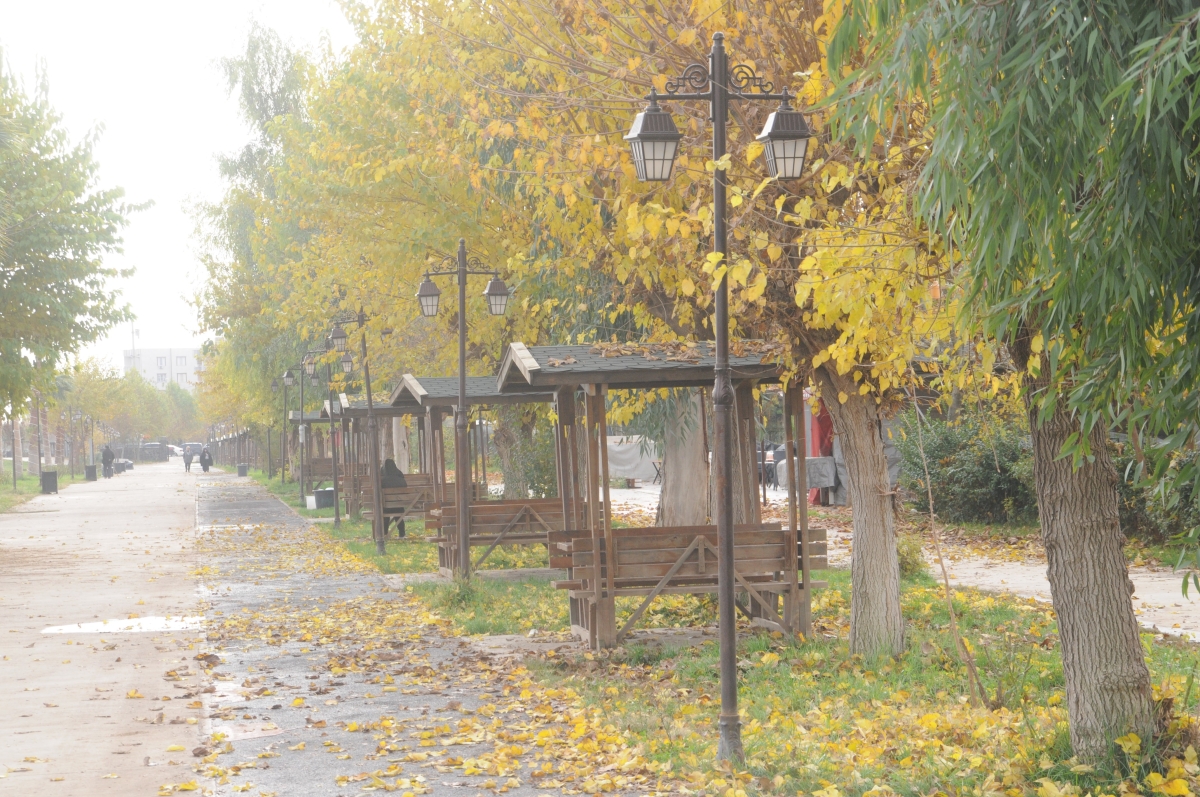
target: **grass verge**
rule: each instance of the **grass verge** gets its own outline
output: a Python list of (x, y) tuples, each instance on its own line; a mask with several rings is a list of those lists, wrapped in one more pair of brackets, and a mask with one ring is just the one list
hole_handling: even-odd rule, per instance
[[(1184, 736), (1196, 733), (1195, 718), (1174, 719), (1175, 748), (1150, 750), (1150, 740), (1139, 740), (1105, 767), (1092, 768), (1070, 757), (1061, 665), (1054, 614), (1045, 603), (965, 589), (953, 592), (960, 625), (974, 652), (993, 705), (971, 706), (964, 669), (954, 652), (940, 586), (924, 575), (904, 581), (902, 598), (909, 638), (903, 655), (869, 660), (848, 653), (849, 573), (828, 570), (830, 587), (816, 596), (813, 639), (792, 641), (760, 630), (744, 629), (739, 641), (740, 701), (749, 776), (762, 792), (830, 797), (867, 794), (1034, 795), (1041, 797), (1128, 792), (1196, 792), (1195, 743), (1190, 754)], [(713, 781), (719, 688), (716, 641), (693, 648), (652, 648), (635, 643), (608, 656), (547, 657), (531, 665), (540, 678), (576, 689), (587, 701), (643, 745), (643, 749), (700, 790), (725, 792), (727, 784)], [(1188, 676), (1197, 667), (1197, 646), (1142, 636), (1158, 699), (1171, 699), (1180, 716), (1196, 710), (1199, 689), (1186, 694)]]
[[(12, 472), (9, 464), (0, 475), (0, 512), (6, 512), (40, 494), (40, 483), (37, 476), (26, 472), (18, 479), (15, 489), (13, 482)], [(80, 470), (73, 478), (68, 470), (59, 470), (58, 479), (58, 486), (61, 491), (72, 484), (84, 481), (84, 474)]]

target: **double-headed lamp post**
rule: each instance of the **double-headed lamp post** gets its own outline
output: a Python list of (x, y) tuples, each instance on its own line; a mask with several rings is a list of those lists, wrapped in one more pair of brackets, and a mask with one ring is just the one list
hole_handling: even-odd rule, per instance
[(287, 388), (292, 386), (295, 381), (295, 377), (293, 373), (290, 369), (286, 369), (281, 378), (283, 386), (283, 429), (281, 449), (281, 485), (286, 484), (286, 471), (288, 460), (288, 417)]
[[(740, 762), (744, 759), (737, 702), (737, 676), (732, 471), (732, 413), (734, 397), (729, 364), (728, 280), (723, 277), (715, 288), (715, 381), (713, 390), (715, 469), (719, 561), (718, 572), (721, 706), (718, 758)], [(749, 65), (729, 66), (722, 33), (714, 33), (708, 65), (694, 63), (665, 85), (667, 99), (708, 101), (713, 124), (712, 158), (715, 163), (725, 156), (730, 101), (780, 101), (780, 107), (770, 115), (757, 140), (763, 144), (770, 176), (783, 181), (802, 178), (808, 144), (813, 135), (802, 113), (792, 108), (790, 92), (772, 93), (773, 85), (757, 76)], [(638, 114), (627, 137), (638, 178), (645, 181), (667, 181), (670, 177), (681, 137), (670, 115), (659, 106), (657, 91), (650, 92), (648, 108)], [(714, 252), (727, 256), (727, 170), (714, 169)]]
[(441, 292), (431, 278), (455, 274), (457, 279), (459, 299), (458, 326), (459, 396), (455, 411), (456, 501), (456, 518), (458, 538), (458, 576), (467, 580), (470, 576), (471, 563), (470, 552), (469, 484), (468, 429), (466, 387), (466, 285), (468, 275), (491, 276), (483, 294), (487, 300), (489, 313), (494, 316), (504, 315), (511, 292), (495, 270), (486, 269), (483, 263), (474, 257), (468, 258), (464, 239), (459, 239), (455, 268), (443, 268), (452, 258), (446, 257), (436, 269), (426, 272), (417, 292), (417, 297), (422, 315), (428, 318), (437, 315)]

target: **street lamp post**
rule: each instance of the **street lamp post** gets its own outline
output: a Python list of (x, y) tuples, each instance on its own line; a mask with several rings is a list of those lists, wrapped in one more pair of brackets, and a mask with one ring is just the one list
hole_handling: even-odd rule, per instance
[(474, 257), (468, 258), (464, 239), (459, 238), (455, 269), (441, 269), (451, 258), (444, 258), (438, 268), (426, 273), (417, 294), (422, 316), (431, 317), (437, 315), (440, 291), (430, 277), (456, 275), (459, 298), (458, 326), (459, 394), (455, 412), (456, 496), (456, 516), (458, 539), (458, 575), (464, 579), (469, 579), (471, 564), (469, 542), (470, 519), (469, 514), (470, 481), (468, 455), (469, 448), (466, 391), (466, 282), (469, 275), (492, 276), (483, 294), (487, 298), (489, 314), (497, 316), (504, 314), (511, 293), (496, 271), (483, 268), (483, 263)]
[(286, 484), (286, 473), (288, 458), (288, 436), (287, 432), (288, 420), (287, 388), (293, 385), (295, 380), (294, 374), (290, 369), (286, 369), (282, 376), (283, 390), (283, 427), (281, 445), (281, 485)]
[[(734, 396), (729, 364), (728, 280), (723, 277), (715, 287), (714, 465), (717, 496), (719, 626), (721, 703), (718, 759), (743, 762), (744, 756), (738, 715), (733, 513), (732, 444)], [(802, 177), (807, 148), (812, 132), (802, 114), (791, 107), (791, 96), (787, 89), (778, 94), (772, 93), (773, 85), (757, 76), (749, 65), (729, 66), (722, 33), (714, 33), (708, 66), (697, 62), (686, 67), (680, 76), (665, 83), (668, 99), (708, 101), (713, 125), (712, 160), (718, 163), (726, 154), (729, 100), (781, 102), (780, 107), (770, 115), (758, 140), (763, 144), (770, 176), (780, 180)], [(627, 137), (639, 180), (668, 181), (681, 137), (670, 115), (658, 105), (659, 94), (652, 90), (647, 108), (637, 116)], [(718, 167), (714, 171), (714, 250), (724, 262), (727, 252), (727, 170)]]
[[(370, 462), (372, 485), (372, 529), (378, 555), (386, 555), (386, 542), (384, 537), (383, 504), (380, 473), (378, 428), (374, 412), (372, 391), (368, 357), (366, 329), (367, 316), (361, 308), (356, 316), (335, 321), (330, 337), (336, 351), (346, 354), (342, 359), (343, 371), (347, 373), (352, 369), (352, 358), (348, 360), (347, 345), (349, 337), (342, 326), (343, 321), (356, 323), (360, 331), (361, 355), (364, 374), (364, 385), (367, 401), (368, 452)], [(383, 330), (384, 335), (390, 334), (390, 330)]]

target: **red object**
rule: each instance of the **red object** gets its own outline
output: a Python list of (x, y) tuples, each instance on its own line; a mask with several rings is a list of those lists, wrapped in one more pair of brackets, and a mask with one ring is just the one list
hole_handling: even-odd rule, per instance
[[(828, 457), (833, 455), (833, 428), (832, 419), (822, 399), (818, 399), (818, 412), (812, 416), (812, 422), (809, 431), (809, 437), (812, 457)], [(814, 488), (809, 491), (809, 499), (810, 505), (821, 505), (821, 488)]]

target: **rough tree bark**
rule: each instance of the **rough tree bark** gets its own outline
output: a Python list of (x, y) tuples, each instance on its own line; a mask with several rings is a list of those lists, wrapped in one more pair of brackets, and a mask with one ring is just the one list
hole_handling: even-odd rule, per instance
[[(1089, 437), (1094, 460), (1075, 470), (1071, 458), (1059, 458), (1064, 442), (1080, 427), (1060, 402), (1053, 415), (1039, 425), (1037, 406), (1029, 405), (1036, 491), (1054, 609), (1057, 614), (1072, 746), (1077, 756), (1093, 761), (1104, 758), (1114, 738), (1133, 731), (1147, 740), (1155, 729), (1150, 677), (1145, 661), (1131, 599), (1133, 586), (1128, 576), (1118, 512), (1118, 477), (1107, 448), (1107, 430), (1097, 426)], [(1027, 394), (1045, 389), (1046, 379), (1027, 379)]]
[(679, 393), (671, 403), (672, 412), (665, 431), (662, 461), (662, 487), (656, 522), (658, 526), (680, 526), (703, 525), (707, 523), (709, 514), (707, 483), (709, 479), (707, 454), (704, 443), (704, 432), (702, 428), (701, 393), (697, 390), (687, 390)]
[(383, 459), (391, 459), (395, 462), (395, 450), (394, 439), (395, 421), (399, 419), (392, 418), (391, 424), (383, 420), (379, 425), (381, 440), (381, 445), (380, 449), (383, 455)]
[(392, 419), (392, 436), (394, 444), (395, 462), (402, 473), (408, 473), (410, 469), (409, 430), (402, 418), (396, 417)]
[(532, 445), (532, 427), (524, 423), (520, 408), (510, 405), (500, 407), (497, 413), (497, 423), (493, 436), (504, 480), (504, 498), (510, 500), (529, 498), (530, 487), (527, 467)]
[[(850, 652), (867, 655), (900, 654), (905, 646), (905, 632), (900, 600), (900, 582), (894, 512), (881, 429), (881, 418), (874, 397), (858, 395), (858, 384), (821, 366), (814, 374), (833, 422), (835, 433), (840, 436), (849, 480), (848, 489), (853, 517), (851, 574), (852, 578)], [(839, 401), (839, 392), (847, 395), (844, 402)]]

